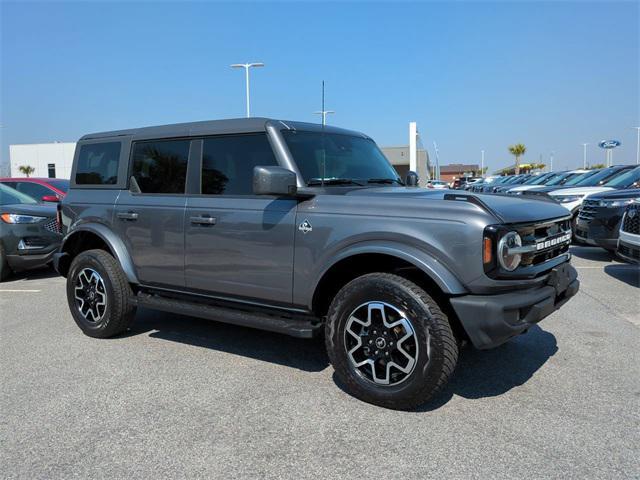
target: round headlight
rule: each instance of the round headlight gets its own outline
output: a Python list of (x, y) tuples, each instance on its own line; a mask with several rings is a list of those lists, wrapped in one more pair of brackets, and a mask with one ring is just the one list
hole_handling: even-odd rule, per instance
[(497, 258), (500, 264), (506, 271), (513, 271), (519, 266), (521, 259), (521, 254), (517, 253), (509, 253), (509, 249), (522, 246), (522, 241), (520, 236), (515, 232), (509, 232), (500, 239), (498, 246)]

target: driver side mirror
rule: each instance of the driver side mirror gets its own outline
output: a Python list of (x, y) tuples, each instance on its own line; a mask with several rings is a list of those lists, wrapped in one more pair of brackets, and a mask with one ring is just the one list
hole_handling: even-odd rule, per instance
[(294, 172), (278, 166), (255, 166), (253, 172), (253, 193), (257, 195), (295, 196), (297, 192), (297, 178)]
[(405, 184), (409, 187), (416, 187), (418, 184), (419, 178), (416, 172), (412, 171), (409, 171), (406, 176)]
[(56, 195), (45, 195), (41, 197), (41, 200), (44, 202), (59, 202), (60, 200), (60, 198)]

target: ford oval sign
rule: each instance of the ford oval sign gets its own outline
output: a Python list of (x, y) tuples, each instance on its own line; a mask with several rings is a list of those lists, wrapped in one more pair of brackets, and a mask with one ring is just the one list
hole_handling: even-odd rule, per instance
[(599, 147), (603, 148), (604, 149), (612, 149), (617, 147), (621, 145), (621, 142), (617, 140), (604, 140), (598, 143)]

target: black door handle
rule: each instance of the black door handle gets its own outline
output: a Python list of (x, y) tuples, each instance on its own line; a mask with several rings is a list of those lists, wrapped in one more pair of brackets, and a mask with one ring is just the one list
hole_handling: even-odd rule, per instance
[(134, 212), (119, 212), (118, 214), (117, 212), (117, 217), (122, 220), (134, 221), (138, 219), (138, 213)]
[(215, 217), (205, 216), (192, 216), (194, 217), (190, 217), (190, 221), (192, 224), (205, 225), (215, 225), (216, 223), (216, 219)]

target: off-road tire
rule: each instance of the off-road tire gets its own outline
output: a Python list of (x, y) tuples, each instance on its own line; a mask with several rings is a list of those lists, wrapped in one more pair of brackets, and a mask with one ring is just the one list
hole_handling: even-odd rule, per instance
[[(135, 316), (136, 308), (132, 301), (133, 295), (130, 285), (122, 269), (114, 257), (104, 250), (95, 249), (82, 252), (74, 258), (71, 264), (67, 278), (67, 296), (69, 307), (76, 323), (86, 335), (96, 338), (108, 338), (123, 332), (129, 328)], [(106, 309), (100, 321), (92, 322), (86, 319), (79, 311), (74, 293), (78, 275), (86, 268), (95, 270), (102, 278), (106, 292)]]
[(10, 276), (12, 272), (8, 264), (6, 257), (5, 251), (1, 241), (0, 242), (0, 282), (4, 281)]
[[(350, 282), (341, 289), (332, 301), (327, 316), (325, 342), (329, 357), (338, 378), (350, 394), (366, 402), (392, 409), (411, 410), (425, 403), (446, 385), (456, 366), (458, 355), (458, 346), (447, 318), (438, 305), (424, 290), (412, 282), (402, 277), (386, 273), (373, 273), (361, 276)], [(368, 302), (385, 302), (397, 307), (404, 312), (415, 332), (419, 343), (417, 358), (413, 371), (398, 385), (378, 385), (360, 375), (348, 356), (345, 341), (345, 330), (348, 318), (357, 307)]]

